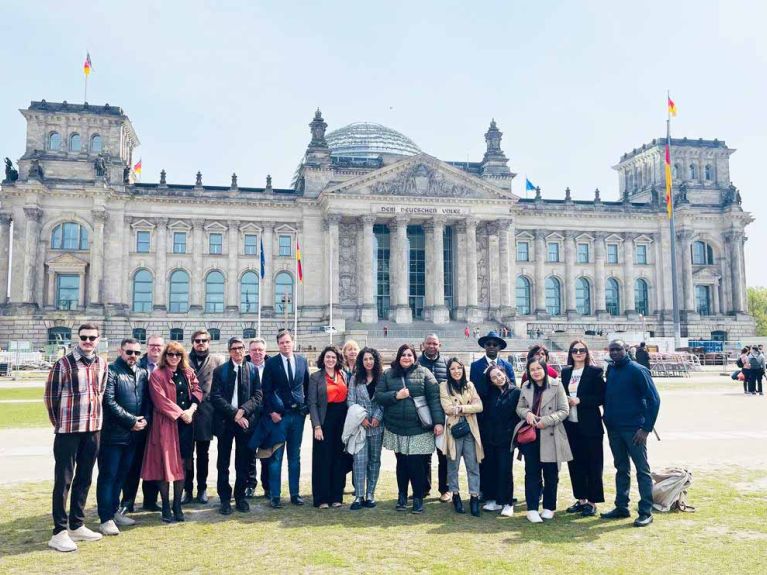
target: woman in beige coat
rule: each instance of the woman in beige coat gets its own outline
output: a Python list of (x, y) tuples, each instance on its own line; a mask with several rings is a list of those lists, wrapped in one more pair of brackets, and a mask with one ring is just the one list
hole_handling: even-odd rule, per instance
[[(482, 412), (483, 408), (482, 402), (472, 382), (467, 380), (465, 366), (454, 356), (447, 363), (447, 381), (440, 383), (440, 401), (446, 417), (445, 446), (445, 454), (447, 458), (447, 467), (448, 481), (456, 513), (465, 513), (459, 491), (458, 476), (460, 461), (463, 456), (469, 486), (471, 515), (480, 517), (479, 497), (480, 483), (479, 464), (484, 456), (476, 414)], [(458, 438), (453, 435), (453, 428), (465, 420), (468, 425), (469, 433)]]
[[(534, 523), (540, 523), (544, 519), (553, 519), (556, 506), (559, 464), (571, 460), (572, 456), (563, 423), (569, 413), (569, 406), (563, 386), (557, 379), (549, 377), (546, 363), (542, 360), (535, 357), (528, 360), (526, 367), (527, 383), (522, 386), (517, 412), (521, 420), (514, 432), (515, 439), (521, 427), (526, 424), (535, 427), (536, 440), (519, 446), (525, 460), (525, 490), (528, 520)], [(539, 514), (538, 510), (542, 487), (543, 495), (543, 511)]]

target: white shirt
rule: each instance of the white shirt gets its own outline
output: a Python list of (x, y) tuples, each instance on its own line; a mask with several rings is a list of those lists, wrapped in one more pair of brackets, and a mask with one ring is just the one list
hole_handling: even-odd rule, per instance
[(238, 388), (239, 380), (238, 375), (239, 371), (238, 368), (243, 366), (243, 364), (237, 364), (233, 362), (233, 367), (235, 371), (235, 380), (233, 388), (233, 395), (231, 400), (231, 404), (234, 409), (239, 409), (238, 400)]
[(258, 366), (255, 366), (258, 371), (259, 379), (259, 381), (263, 382), (263, 373), (265, 366), (265, 362)]
[(489, 356), (485, 355), (485, 358), (488, 364), (488, 366), (494, 365), (498, 365), (499, 359), (500, 359), (497, 355), (495, 359), (490, 359)]
[(282, 362), (284, 371), (289, 383), (290, 383), (289, 377), (288, 366), (289, 362), (291, 366), (291, 371), (293, 375), (295, 381), (296, 369), (295, 358), (292, 354), (289, 358), (281, 354), (280, 355)]
[[(579, 369), (573, 369), (568, 386), (570, 397), (577, 397), (577, 389), (584, 370), (584, 367)], [(567, 419), (572, 422), (578, 422), (577, 407), (577, 405), (570, 406), (570, 411)]]

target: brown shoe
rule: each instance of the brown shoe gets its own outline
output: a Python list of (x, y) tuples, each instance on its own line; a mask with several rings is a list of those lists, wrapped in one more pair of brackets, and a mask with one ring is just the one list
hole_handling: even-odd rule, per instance
[(447, 503), (451, 501), (452, 499), (452, 493), (450, 492), (445, 492), (440, 496), (439, 500), (443, 503)]

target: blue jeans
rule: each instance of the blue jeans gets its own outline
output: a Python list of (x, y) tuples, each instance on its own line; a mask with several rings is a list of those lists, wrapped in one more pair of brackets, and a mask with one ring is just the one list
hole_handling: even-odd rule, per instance
[(132, 464), (135, 451), (135, 445), (131, 443), (122, 445), (102, 445), (98, 457), (97, 502), (98, 512), (101, 523), (112, 520), (119, 506), (121, 490)]
[(616, 473), (616, 493), (615, 504), (616, 508), (628, 510), (630, 486), (630, 466), (629, 457), (634, 463), (640, 497), (638, 508), (639, 513), (643, 515), (651, 515), (653, 510), (653, 502), (652, 493), (653, 483), (648, 462), (646, 445), (634, 445), (633, 440), (636, 431), (628, 431), (608, 430), (609, 443), (613, 456)]
[(270, 494), (272, 498), (280, 498), (281, 492), (281, 473), (283, 456), (287, 448), (288, 464), (289, 488), (291, 497), (299, 495), (300, 470), (300, 454), (305, 420), (305, 416), (295, 411), (290, 411), (283, 415), (282, 421), (286, 432), (286, 441), (284, 445), (274, 452), (269, 465), (269, 480)]

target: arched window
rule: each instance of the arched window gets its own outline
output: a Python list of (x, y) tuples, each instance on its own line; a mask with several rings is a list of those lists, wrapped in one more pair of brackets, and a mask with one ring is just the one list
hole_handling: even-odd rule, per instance
[(86, 228), (75, 222), (65, 222), (54, 227), (51, 236), (51, 249), (70, 250), (88, 250), (88, 232)]
[(213, 341), (220, 341), (221, 336), (220, 329), (218, 328), (209, 328), (208, 331), (210, 336), (210, 340)]
[(548, 315), (555, 316), (561, 315), (561, 285), (558, 279), (550, 277), (545, 280), (545, 288), (546, 308)]
[(225, 282), (223, 274), (218, 270), (209, 272), (206, 278), (205, 312), (220, 313), (224, 312), (224, 304)]
[(529, 279), (523, 276), (518, 276), (516, 282), (516, 301), (517, 313), (520, 315), (529, 315), (531, 312), (531, 284)]
[(713, 180), (713, 167), (711, 164), (707, 164), (704, 169), (705, 181), (709, 181)]
[(635, 309), (637, 313), (647, 316), (649, 312), (649, 304), (648, 285), (646, 281), (640, 278), (635, 281)]
[(153, 279), (151, 274), (146, 268), (138, 271), (134, 274), (133, 281), (133, 304), (132, 308), (134, 312), (143, 313), (147, 313), (152, 311), (153, 295)]
[(91, 137), (90, 144), (90, 151), (94, 153), (100, 153), (102, 150), (102, 139), (100, 135), (96, 134)]
[(71, 338), (71, 329), (67, 327), (57, 326), (48, 329), (48, 343), (50, 344), (65, 345), (69, 345)]
[(175, 270), (170, 277), (169, 312), (174, 313), (187, 313), (189, 305), (189, 276), (187, 272), (183, 270)]
[(692, 163), (689, 165), (689, 169), (690, 179), (692, 179), (692, 180), (696, 179), (697, 175), (696, 165)]
[(72, 152), (81, 152), (81, 138), (79, 134), (75, 133), (70, 135), (69, 142), (69, 150)]
[(712, 306), (711, 287), (707, 285), (696, 285), (695, 288), (696, 308), (698, 313), (702, 316), (708, 316), (713, 314)]
[(138, 340), (142, 344), (146, 344), (146, 328), (134, 328), (132, 331), (132, 337)]
[(591, 315), (590, 285), (587, 279), (581, 277), (576, 280), (576, 309), (579, 314), (584, 315)]
[(60, 151), (61, 147), (61, 137), (59, 133), (54, 131), (49, 134), (48, 141), (48, 149), (52, 151)]
[(673, 165), (672, 176), (673, 179), (676, 180), (679, 178), (680, 170), (680, 165), (677, 163)]
[(692, 245), (692, 263), (695, 265), (713, 265), (714, 263), (713, 249), (710, 245), (702, 241), (695, 241)]
[(240, 308), (241, 313), (255, 313), (258, 309), (259, 287), (258, 275), (254, 272), (250, 271), (243, 274), (240, 283), (240, 296), (241, 301)]
[(293, 277), (287, 272), (284, 271), (277, 274), (275, 278), (274, 300), (275, 314), (293, 313)]
[(605, 299), (606, 309), (610, 315), (617, 316), (620, 312), (620, 290), (618, 282), (615, 278), (608, 278), (605, 285)]

